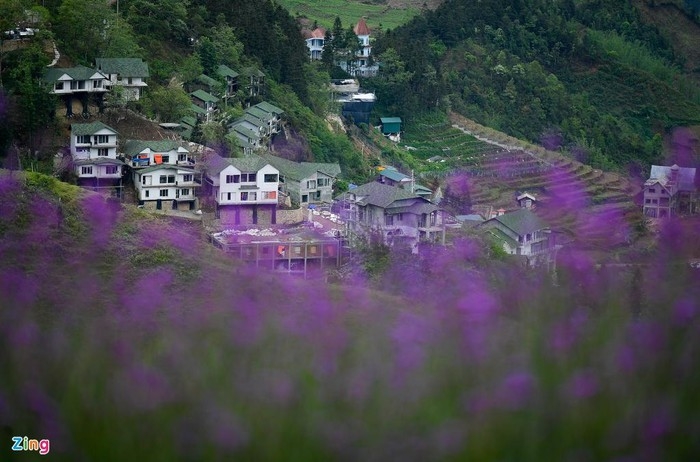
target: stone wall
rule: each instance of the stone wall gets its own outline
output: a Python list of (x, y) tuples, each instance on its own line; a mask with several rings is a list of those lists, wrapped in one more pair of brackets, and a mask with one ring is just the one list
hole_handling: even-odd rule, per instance
[(301, 223), (304, 219), (304, 211), (301, 207), (296, 209), (283, 209), (285, 210), (279, 209), (277, 211), (277, 225), (288, 225)]

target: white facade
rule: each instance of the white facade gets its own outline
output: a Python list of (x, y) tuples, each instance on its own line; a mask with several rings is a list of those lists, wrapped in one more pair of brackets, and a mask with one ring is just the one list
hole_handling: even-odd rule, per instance
[(195, 162), (187, 149), (181, 146), (170, 144), (166, 146), (161, 144), (164, 142), (136, 142), (141, 144), (137, 146), (129, 145), (130, 141), (125, 148), (127, 161), (132, 167), (146, 167), (156, 165), (170, 165), (190, 167), (194, 166)]
[[(96, 127), (96, 131), (89, 133), (82, 133), (85, 131), (80, 129), (79, 124), (72, 124), (72, 131), (70, 139), (70, 144), (71, 154), (75, 160), (79, 160), (104, 158), (117, 159), (117, 132), (106, 126)], [(84, 124), (88, 126), (94, 124)]]
[(276, 205), (278, 199), (279, 171), (271, 165), (268, 164), (256, 171), (243, 171), (231, 164), (210, 178), (213, 188), (214, 197), (218, 205), (246, 205), (263, 204)]
[(195, 172), (191, 169), (165, 165), (160, 167), (156, 166), (140, 170), (134, 171), (134, 183), (136, 190), (138, 201), (195, 201), (196, 189), (200, 186), (195, 180)]

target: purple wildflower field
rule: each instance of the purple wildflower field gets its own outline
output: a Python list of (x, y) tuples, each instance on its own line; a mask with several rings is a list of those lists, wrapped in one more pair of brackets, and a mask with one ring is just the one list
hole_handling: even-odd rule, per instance
[[(480, 241), (464, 237), (448, 248), (433, 247), (417, 258), (383, 251), (380, 272), (361, 265), (340, 283), (326, 283), (252, 271), (211, 248), (194, 227), (159, 219), (43, 177), (3, 174), (0, 178), (0, 418), (2, 460), (32, 460), (33, 455), (9, 451), (13, 435), (51, 440), (49, 460), (74, 461), (362, 460), (625, 461), (696, 460), (700, 454), (700, 322), (700, 272), (687, 264), (688, 254), (696, 248), (697, 231), (670, 220), (660, 232), (658, 246), (642, 266), (598, 266), (585, 253), (561, 252), (556, 274), (493, 259)], [(577, 218), (593, 226), (620, 228), (623, 223), (584, 214)]]

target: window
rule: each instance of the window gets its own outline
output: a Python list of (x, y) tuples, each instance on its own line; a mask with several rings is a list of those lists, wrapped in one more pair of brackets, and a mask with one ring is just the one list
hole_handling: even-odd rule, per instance
[(159, 195), (160, 193), (160, 197), (168, 197), (169, 191), (168, 189), (161, 189)]
[(106, 148), (99, 148), (98, 151), (98, 156), (103, 157), (109, 156), (108, 155), (108, 149)]
[(392, 215), (386, 215), (385, 218), (385, 225), (388, 226), (392, 226), (394, 223), (394, 216)]
[(314, 180), (308, 180), (307, 183), (307, 189), (315, 189), (316, 187), (316, 181)]
[(90, 144), (90, 136), (88, 135), (78, 135), (76, 140), (77, 144)]
[(118, 166), (115, 166), (110, 165), (106, 166), (106, 174), (110, 175), (117, 174), (118, 172)]
[(185, 153), (181, 153), (179, 154), (178, 155), (178, 161), (186, 161), (187, 159), (186, 155)]
[(128, 80), (128, 85), (132, 85), (133, 82), (131, 77), (129, 77)]
[(85, 166), (81, 167), (81, 174), (83, 175), (87, 175), (92, 174), (93, 171), (92, 166)]
[(651, 199), (645, 199), (645, 203), (648, 204), (652, 203), (651, 202)]
[(184, 175), (183, 176), (183, 182), (192, 182), (193, 180), (193, 175), (191, 174), (186, 174)]
[(396, 220), (398, 221), (402, 221), (403, 219), (403, 215), (404, 214), (400, 213), (396, 215)]
[(78, 89), (78, 82), (76, 81), (72, 81), (71, 80), (70, 85), (71, 90), (75, 90)]
[(264, 177), (264, 182), (268, 183), (277, 182), (278, 182), (278, 175), (276, 174), (265, 174)]
[(63, 90), (64, 88), (64, 83), (62, 82), (56, 82), (55, 85), (55, 90)]
[(104, 144), (108, 143), (109, 139), (108, 135), (97, 135), (96, 138), (96, 143), (99, 144)]
[(277, 197), (277, 191), (267, 191), (262, 193), (263, 195), (263, 199), (276, 199)]
[(226, 178), (226, 183), (240, 183), (240, 175), (227, 175)]
[(145, 190), (145, 198), (149, 198), (150, 196), (150, 190)]
[(175, 175), (168, 175), (168, 181), (166, 181), (170, 184), (175, 183), (175, 177), (176, 179)]
[(171, 184), (175, 183), (175, 175), (160, 175), (159, 179), (159, 183), (162, 184)]
[(165, 163), (169, 163), (169, 155), (162, 155), (162, 162)]
[(150, 185), (151, 183), (151, 178), (153, 178), (149, 175), (145, 175), (143, 176), (142, 177), (142, 184), (145, 185)]
[(241, 201), (247, 201), (248, 199), (248, 192), (241, 192)]
[(328, 178), (319, 178), (318, 180), (317, 178), (317, 183), (318, 187), (330, 186), (330, 179)]
[(650, 188), (649, 187), (648, 192), (654, 194), (652, 193), (656, 193), (655, 188)]
[(302, 195), (301, 202), (303, 203), (307, 203), (308, 201), (308, 195), (304, 194), (306, 195)]
[(244, 173), (242, 174), (241, 175), (241, 182), (256, 182), (256, 173)]
[(102, 87), (102, 83), (103, 82), (95, 80), (97, 81), (93, 81), (93, 88), (95, 89), (100, 88)]
[(180, 190), (180, 195), (183, 196), (189, 196), (190, 194), (190, 189), (188, 188), (184, 188)]

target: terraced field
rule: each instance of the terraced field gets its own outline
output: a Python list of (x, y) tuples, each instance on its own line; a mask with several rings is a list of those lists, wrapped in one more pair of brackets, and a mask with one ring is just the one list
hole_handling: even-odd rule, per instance
[[(535, 212), (555, 230), (561, 232), (580, 247), (597, 250), (604, 250), (629, 242), (631, 228), (639, 218), (639, 209), (633, 199), (638, 190), (628, 179), (618, 174), (597, 170), (558, 153), (533, 149), (503, 148), (505, 142), (498, 142), (498, 149), (489, 151), (485, 149), (478, 161), (467, 164), (451, 173), (459, 172), (470, 177), (472, 205), (491, 206), (495, 209), (512, 209), (517, 206), (515, 199), (517, 193), (527, 191), (536, 195), (538, 200)], [(468, 129), (461, 123), (467, 121), (454, 116), (455, 128), (483, 138), (474, 132), (474, 126), (471, 122)], [(505, 140), (516, 144), (518, 140)]]

